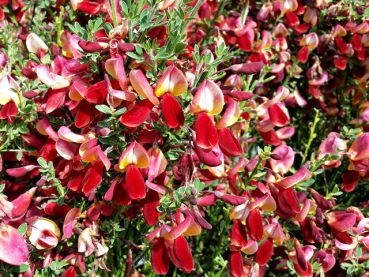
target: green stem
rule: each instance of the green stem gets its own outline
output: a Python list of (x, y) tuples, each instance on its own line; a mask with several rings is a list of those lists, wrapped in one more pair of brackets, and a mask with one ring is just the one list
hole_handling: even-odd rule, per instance
[(128, 26), (129, 32), (128, 36), (130, 44), (131, 43), (133, 43), (133, 33), (132, 20), (130, 19), (128, 19)]
[(290, 73), (284, 81), (283, 84), (284, 87), (288, 87), (288, 85), (290, 78), (294, 76), (294, 73), (293, 73), (295, 69), (296, 65), (297, 67), (297, 63), (296, 60), (293, 64), (291, 70), (290, 68)]
[(117, 21), (116, 12), (115, 0), (110, 0), (110, 4), (112, 12), (112, 18), (114, 26), (115, 27), (119, 26), (118, 25)]
[(37, 2), (34, 2), (33, 4), (32, 11), (32, 15), (31, 20), (32, 22), (35, 15), (36, 10)]
[[(160, 1), (156, 1), (154, 5), (150, 10), (150, 12), (148, 16), (148, 22), (151, 22), (155, 13), (156, 12), (153, 12), (157, 10), (157, 6), (159, 2)], [(143, 31), (145, 32), (142, 32), (137, 42), (139, 43), (143, 43), (145, 37), (147, 32), (151, 29), (149, 28), (148, 28)]]
[(230, 219), (226, 211), (224, 213), (224, 217), (226, 222), (223, 229), (222, 228), (221, 232), (218, 237), (219, 237), (219, 239), (216, 246), (216, 250), (214, 256), (213, 256), (215, 259), (223, 248), (221, 248), (222, 243), (224, 238), (228, 238), (228, 236), (224, 235), (224, 233), (227, 229), (227, 227), (230, 221)]
[(222, 276), (222, 273), (225, 269), (228, 263), (226, 261), (219, 272), (218, 271), (216, 276)]
[[(0, 151), (2, 151), (5, 147), (9, 141), (9, 137), (7, 136), (6, 135), (6, 140), (5, 141), (0, 147)], [(0, 141), (1, 144), (3, 142), (1, 141)]]
[(259, 166), (262, 160), (262, 159), (259, 155), (259, 159), (257, 163), (253, 169), (250, 175), (250, 176), (246, 181), (245, 186), (245, 190), (247, 187), (250, 183), (257, 170), (257, 169)]
[(200, 64), (196, 65), (195, 79), (193, 87), (197, 87), (197, 84), (200, 78), (200, 71), (204, 64), (202, 61)]
[(102, 65), (102, 61), (101, 57), (98, 57), (97, 62), (98, 69), (99, 73), (100, 80), (103, 81), (104, 79), (104, 73)]
[(62, 24), (64, 11), (65, 11), (63, 6), (60, 6), (60, 12), (59, 17), (57, 17), (56, 16), (55, 21), (57, 25), (57, 39), (56, 41), (58, 46), (60, 47), (62, 46), (61, 39), (61, 35), (63, 31)]
[[(225, 0), (221, 0), (220, 3), (220, 4), (214, 16), (214, 17), (208, 26), (207, 26), (205, 38), (208, 38), (212, 32), (216, 31), (218, 29), (214, 28), (216, 20), (217, 20), (219, 16), (223, 11), (227, 1)], [(206, 41), (204, 39), (201, 44), (202, 44)]]
[(199, 0), (196, 4), (187, 20), (186, 25), (185, 23), (182, 27), (182, 32), (180, 33), (184, 33), (184, 31), (188, 29), (188, 27), (192, 21), (191, 18), (193, 18), (199, 9), (201, 5), (204, 1), (203, 0)]
[(300, 166), (303, 166), (304, 162), (305, 163), (308, 153), (309, 150), (312, 142), (315, 137), (315, 129), (317, 124), (319, 120), (319, 110), (315, 109), (316, 114), (315, 116), (313, 125), (311, 129), (310, 130), (310, 134), (308, 142), (306, 146), (302, 161)]
[(19, 24), (17, 20), (16, 19), (15, 15), (13, 11), (12, 4), (9, 4), (8, 7), (9, 12), (8, 16), (11, 20), (13, 24), (17, 27), (19, 27)]
[(116, 276), (117, 271), (115, 265), (114, 261), (113, 254), (110, 250), (108, 256), (110, 257), (108, 258), (110, 267), (111, 270), (113, 275), (111, 276)]
[(173, 176), (172, 174), (166, 185), (167, 188), (172, 182), (174, 178), (174, 174)]
[(135, 266), (137, 262), (138, 262), (147, 254), (150, 249), (150, 247), (146, 247), (146, 248), (142, 253), (142, 254), (137, 257), (133, 260), (133, 266)]

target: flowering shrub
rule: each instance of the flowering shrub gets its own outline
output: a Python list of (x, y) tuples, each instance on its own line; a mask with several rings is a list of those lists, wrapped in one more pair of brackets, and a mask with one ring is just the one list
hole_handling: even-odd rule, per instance
[(312, 1), (282, 0), (262, 3), (253, 1), (103, 0), (55, 1), (1, 0), (0, 12), (0, 276), (153, 276), (157, 274), (177, 276), (367, 276), (369, 272), (369, 132), (369, 102), (367, 98), (369, 63), (367, 52), (369, 45), (369, 5), (363, 1)]

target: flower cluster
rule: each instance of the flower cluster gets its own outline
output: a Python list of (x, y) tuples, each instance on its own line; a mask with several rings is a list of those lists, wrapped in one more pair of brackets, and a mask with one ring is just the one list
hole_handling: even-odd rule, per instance
[(287, 273), (292, 276), (367, 276), (369, 272), (369, 185), (369, 102), (366, 95), (369, 75), (369, 28), (367, 3), (349, 0), (337, 3), (326, 1), (275, 0), (262, 3), (254, 1), (94, 0), (44, 0), (40, 3), (23, 0), (0, 0), (0, 163), (0, 275), (39, 276), (151, 276), (155, 274), (173, 276), (281, 276)]

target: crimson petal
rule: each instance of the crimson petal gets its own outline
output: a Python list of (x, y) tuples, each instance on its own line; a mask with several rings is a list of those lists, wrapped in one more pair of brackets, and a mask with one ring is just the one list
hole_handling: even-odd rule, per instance
[(238, 73), (249, 74), (254, 74), (258, 72), (263, 68), (264, 64), (263, 62), (250, 62), (252, 63), (235, 64), (231, 66), (231, 70)]
[(297, 196), (297, 195), (293, 188), (289, 188), (284, 190), (282, 189), (278, 196), (278, 205), (281, 210), (285, 213), (291, 216), (294, 216), (298, 214), (301, 210)]
[(95, 164), (88, 169), (83, 179), (82, 183), (83, 189), (82, 189), (86, 196), (90, 195), (100, 184), (102, 180), (103, 170), (104, 165), (101, 161), (97, 161)]
[(0, 260), (6, 263), (17, 266), (24, 264), (28, 259), (28, 254), (29, 254), (27, 246), (23, 238), (20, 234), (17, 229), (9, 225), (5, 225), (4, 223), (0, 223)]
[(242, 224), (240, 220), (234, 220), (234, 224), (231, 231), (230, 236), (231, 243), (238, 247), (240, 247), (242, 248), (247, 246), (247, 234), (246, 227)]
[(299, 51), (297, 56), (297, 60), (301, 63), (306, 63), (308, 59), (309, 55), (309, 50), (307, 46), (302, 47)]
[(345, 191), (346, 192), (350, 192), (354, 190), (358, 183), (360, 175), (359, 172), (355, 171), (347, 171), (342, 175), (343, 181), (342, 179), (341, 189)]
[(219, 142), (219, 146), (221, 150), (226, 156), (231, 157), (236, 157), (241, 155), (242, 153), (242, 148), (239, 142), (234, 136), (230, 130), (226, 128), (225, 128), (218, 131)]
[(277, 146), (281, 144), (281, 142), (279, 138), (276, 133), (272, 129), (271, 131), (265, 132), (259, 132), (261, 137), (265, 143), (275, 146)]
[(206, 165), (211, 167), (215, 167), (221, 165), (222, 163), (221, 157), (221, 153), (220, 153), (214, 149), (204, 149), (198, 146), (197, 147), (197, 143), (195, 143), (195, 150), (201, 162)]
[(97, 112), (93, 104), (91, 104), (86, 101), (82, 100), (79, 105), (78, 107), (78, 111), (75, 117), (75, 126), (78, 128), (83, 128), (90, 124)]
[(145, 100), (140, 101), (137, 103), (135, 105), (132, 109), (126, 112), (121, 116), (120, 120), (122, 124), (129, 128), (134, 128), (142, 124), (146, 121), (150, 114), (153, 105), (149, 100), (145, 99)]
[(155, 191), (150, 189), (147, 194), (143, 205), (143, 214), (145, 222), (149, 225), (152, 226), (156, 225), (158, 222), (160, 214), (157, 210), (157, 208), (160, 204), (160, 198), (159, 193)]
[(153, 269), (155, 273), (164, 275), (168, 273), (169, 267), (169, 258), (163, 239), (157, 238), (154, 241), (152, 248), (151, 257), (151, 262)]
[(73, 230), (77, 222), (80, 215), (80, 209), (76, 208), (73, 208), (66, 214), (63, 226), (63, 230), (64, 236), (65, 238), (69, 238), (72, 236)]
[(231, 251), (228, 261), (229, 263), (230, 271), (234, 277), (242, 277), (243, 275), (243, 259), (242, 255), (240, 251)]
[(266, 240), (260, 245), (256, 255), (256, 262), (257, 262), (262, 266), (266, 265), (273, 253), (273, 243), (271, 239), (269, 238)]
[(101, 9), (101, 5), (99, 2), (85, 1), (80, 1), (82, 2), (78, 3), (78, 10), (79, 10), (86, 13), (91, 15), (95, 15), (99, 13)]
[(295, 246), (296, 254), (297, 261), (303, 271), (306, 271), (308, 268), (307, 262), (306, 260), (305, 253), (302, 248), (298, 240), (295, 240), (294, 242)]
[(220, 199), (224, 202), (231, 205), (237, 206), (245, 203), (247, 198), (235, 195), (227, 194), (219, 191), (215, 191), (214, 193), (216, 197)]
[(209, 116), (204, 112), (202, 112), (197, 115), (197, 119), (195, 125), (196, 137), (196, 141), (198, 146), (205, 149), (209, 149), (215, 147), (218, 143), (218, 135), (213, 123)]
[(352, 228), (356, 221), (356, 215), (351, 213), (348, 213), (344, 211), (334, 211), (326, 215), (327, 221), (329, 226), (333, 229), (339, 232), (344, 232)]
[(290, 122), (289, 118), (288, 117), (278, 104), (275, 104), (268, 108), (268, 113), (269, 111), (270, 118), (274, 125), (281, 127), (288, 125)]
[(64, 104), (65, 96), (66, 92), (64, 88), (60, 89), (52, 90), (48, 96), (47, 102), (46, 105), (46, 112), (47, 114), (53, 112)]
[(85, 98), (89, 103), (96, 104), (100, 104), (104, 102), (106, 98), (108, 92), (107, 87), (105, 81), (101, 81), (93, 85), (89, 88), (88, 89), (86, 93)]
[(162, 110), (163, 118), (166, 124), (169, 128), (177, 128), (184, 125), (184, 115), (182, 109), (182, 108), (178, 102), (176, 101), (174, 97), (166, 93), (162, 98), (163, 98), (162, 103)]
[(64, 218), (68, 212), (72, 209), (69, 205), (65, 204), (60, 205), (60, 206), (55, 202), (50, 202), (45, 205), (44, 210), (45, 214), (56, 217), (57, 218)]
[(252, 240), (258, 241), (262, 239), (263, 237), (263, 229), (262, 218), (259, 210), (258, 209), (255, 209), (251, 210), (246, 220), (246, 224), (248, 232), (249, 235)]
[(99, 44), (101, 43), (90, 41), (85, 41), (81, 40), (79, 41), (78, 42), (79, 46), (83, 49), (83, 51), (90, 53), (97, 52), (103, 49), (103, 47)]
[(29, 207), (32, 200), (33, 196), (36, 191), (37, 188), (33, 188), (28, 191), (24, 193), (12, 201), (13, 207), (11, 214), (12, 212), (12, 217), (14, 218), (18, 218), (23, 216), (27, 211)]
[(131, 199), (141, 199), (145, 198), (146, 193), (144, 180), (140, 172), (136, 166), (135, 165), (131, 165), (127, 167), (126, 179), (127, 193)]
[(187, 241), (184, 237), (183, 235), (174, 240), (174, 245), (173, 249), (175, 254), (177, 258), (181, 263), (181, 267), (180, 269), (185, 272), (188, 273), (192, 271), (194, 267), (194, 263), (193, 259), (192, 254)]

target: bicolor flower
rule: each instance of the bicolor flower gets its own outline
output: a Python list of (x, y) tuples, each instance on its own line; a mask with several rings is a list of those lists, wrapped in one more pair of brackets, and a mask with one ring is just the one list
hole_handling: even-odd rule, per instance
[(135, 141), (130, 144), (122, 154), (117, 165), (114, 167), (118, 171), (126, 171), (126, 179), (127, 193), (131, 199), (140, 199), (145, 198), (146, 193), (144, 180), (138, 168), (148, 168), (150, 165), (150, 160), (149, 155), (145, 149), (138, 143)]
[(11, 76), (7, 75), (4, 76), (0, 78), (0, 105), (5, 105), (12, 101), (14, 102), (17, 107), (18, 107), (22, 99), (22, 95), (19, 93), (20, 89), (19, 85), (17, 83)]
[(190, 112), (197, 115), (195, 126), (196, 138), (196, 144), (200, 147), (204, 149), (209, 149), (213, 148), (218, 145), (218, 136), (214, 124), (209, 115), (217, 115), (222, 111), (224, 103), (224, 98), (222, 92), (218, 86), (213, 82), (209, 80), (205, 80), (200, 86), (196, 92), (195, 96), (192, 101), (190, 107)]
[(158, 81), (155, 90), (155, 95), (162, 98), (161, 102), (163, 118), (168, 127), (177, 129), (184, 124), (184, 116), (181, 105), (177, 101), (174, 97), (179, 96), (187, 92), (188, 86), (187, 80), (184, 74), (176, 67), (173, 65), (168, 68)]
[(52, 248), (56, 247), (58, 243), (61, 236), (61, 233), (59, 228), (55, 222), (49, 219), (42, 217), (37, 217), (34, 221), (30, 223), (31, 230), (29, 234), (29, 239), (32, 244), (38, 249), (45, 249)]

